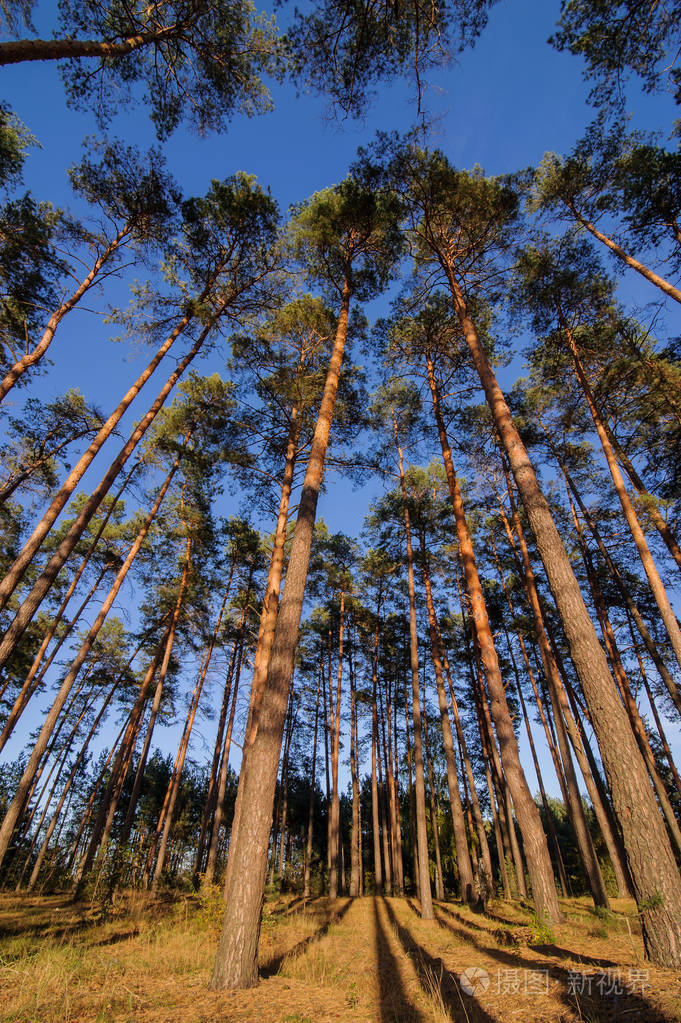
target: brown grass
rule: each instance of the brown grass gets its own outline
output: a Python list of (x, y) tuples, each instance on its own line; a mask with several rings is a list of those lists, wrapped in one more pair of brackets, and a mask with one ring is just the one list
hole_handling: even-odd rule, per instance
[[(207, 890), (200, 895), (173, 901), (131, 895), (120, 899), (107, 920), (86, 904), (72, 905), (66, 897), (32, 898), (0, 896), (0, 1018), (9, 1023), (218, 1023), (323, 1023), (345, 1019), (365, 1023), (578, 1023), (603, 1023), (618, 1020), (646, 1023), (681, 1022), (681, 982), (674, 974), (647, 966), (632, 903), (616, 902), (612, 917), (599, 917), (585, 900), (565, 900), (566, 923), (549, 934), (524, 906), (502, 902), (493, 903), (485, 915), (453, 903), (436, 904), (436, 922), (421, 921), (416, 901), (376, 898), (303, 901), (290, 896), (266, 903), (260, 949), (261, 984), (251, 991), (216, 993), (207, 989), (219, 928), (220, 892)], [(487, 971), (489, 986), (470, 995), (461, 985), (461, 975), (471, 966)], [(611, 990), (617, 974), (622, 980), (623, 992)], [(634, 991), (628, 981), (639, 978)]]

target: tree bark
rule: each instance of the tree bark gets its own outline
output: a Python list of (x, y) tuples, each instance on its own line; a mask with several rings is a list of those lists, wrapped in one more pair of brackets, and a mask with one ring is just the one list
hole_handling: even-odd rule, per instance
[(562, 921), (562, 914), (558, 903), (549, 851), (539, 812), (533, 800), (521, 765), (518, 747), (508, 706), (470, 536), (466, 520), (462, 497), (456, 476), (441, 409), (432, 360), (428, 359), (428, 376), (436, 422), (455, 520), (460, 554), (481, 658), (490, 694), (491, 707), (506, 777), (513, 799), (522, 835), (532, 889), (532, 895), (538, 914), (553, 924)]
[(0, 65), (6, 65), (32, 61), (79, 59), (90, 57), (99, 57), (103, 59), (124, 56), (141, 47), (158, 43), (178, 32), (180, 26), (174, 24), (164, 28), (149, 32), (142, 32), (117, 40), (90, 40), (73, 38), (51, 39), (25, 39), (0, 43)]
[[(85, 504), (28, 595), (24, 600), (13, 621), (0, 643), (0, 668), (4, 665), (56, 578), (62, 567), (74, 549), (83, 532), (94, 515), (128, 459), (147, 430), (151, 425), (180, 377), (200, 350), (211, 329), (211, 325), (206, 325), (191, 349), (168, 378), (155, 401), (135, 429), (112, 463), (98, 486)], [(9, 577), (17, 574), (13, 568), (0, 588), (0, 592)], [(24, 552), (32, 546), (30, 541), (24, 548)], [(38, 526), (34, 532), (34, 538), (39, 532)], [(15, 565), (25, 556), (23, 552)], [(66, 483), (60, 492), (65, 492)], [(33, 546), (34, 553), (39, 544)], [(13, 590), (15, 583), (8, 592)]]
[(350, 897), (358, 897), (361, 893), (361, 861), (360, 852), (361, 818), (358, 756), (357, 749), (357, 714), (354, 669), (352, 657), (352, 637), (349, 627), (348, 632), (348, 668), (350, 685), (351, 707), (351, 735), (350, 756), (352, 787), (352, 819), (351, 842), (351, 873), (349, 891)]
[(681, 303), (681, 291), (672, 285), (665, 279), (628, 253), (611, 238), (603, 233), (590, 221), (580, 213), (571, 203), (568, 207), (577, 221), (598, 240), (603, 244), (622, 262), (638, 273), (664, 293), (676, 301)]
[[(398, 436), (397, 423), (393, 416), (394, 436), (398, 459), (403, 508), (408, 582), (410, 637), (410, 660), (412, 691), (412, 713), (415, 777), (416, 816), (419, 886), (422, 919), (429, 920), (434, 919), (430, 881), (428, 844), (426, 820), (425, 788), (419, 678), (418, 645), (413, 558), (409, 504), (404, 472), (403, 455)], [(462, 891), (466, 882), (465, 869), (461, 876)]]
[(8, 808), (0, 828), (0, 865), (3, 860), (22, 805), (30, 787), (57, 720), (67, 698), (124, 581), (143, 543), (154, 520), (180, 461), (179, 456), (167, 477), (152, 507), (112, 585), (106, 599), (63, 681), (56, 698), (44, 722), (13, 799)]
[(344, 624), (344, 609), (345, 593), (341, 588), (339, 610), (339, 632), (337, 681), (334, 708), (334, 694), (330, 683), (329, 690), (329, 708), (331, 735), (331, 801), (329, 817), (329, 898), (334, 901), (338, 896), (338, 873), (340, 849), (339, 841), (340, 829), (340, 801), (338, 785), (340, 736), (341, 687), (342, 681)]
[(444, 685), (443, 671), (439, 647), (439, 639), (428, 564), (424, 531), (420, 533), (421, 563), (425, 590), (432, 658), (435, 676), (447, 773), (448, 786), (455, 841), (461, 898), (465, 904), (475, 901), (473, 873), (459, 788), (453, 739)]
[(447, 266), (450, 286), (457, 314), (512, 470), (564, 628), (570, 651), (592, 718), (612, 796), (614, 808), (622, 831), (630, 871), (641, 913), (644, 942), (647, 955), (660, 966), (681, 968), (681, 880), (628, 718), (615, 690), (605, 655), (593, 626), (568, 557), (524, 445), (515, 426), (509, 409), (468, 312), (452, 268)]
[(343, 290), (336, 335), (304, 481), (282, 597), (256, 736), (245, 748), (246, 754), (238, 787), (243, 788), (240, 826), (230, 849), (230, 860), (234, 857), (226, 899), (227, 905), (211, 985), (215, 989), (247, 987), (257, 984), (257, 953), (267, 861), (267, 853), (278, 762), (308, 569), (318, 499), (346, 339), (351, 290), (347, 281)]
[[(378, 732), (377, 699), (378, 671), (378, 655), (380, 635), (379, 620), (382, 598), (382, 585), (377, 600), (377, 605), (374, 620), (374, 638), (371, 663), (372, 671), (372, 715), (371, 738), (371, 783), (374, 883), (375, 895), (383, 888), (383, 875), (381, 857), (381, 835), (379, 801), (379, 786), (377, 774)], [(386, 882), (386, 894), (389, 889)]]
[(649, 548), (632, 502), (626, 489), (604, 420), (597, 405), (585, 372), (574, 336), (563, 315), (559, 311), (559, 317), (562, 329), (567, 339), (573, 358), (576, 374), (585, 396), (621, 506), (639, 555), (677, 661), (681, 668), (681, 628), (672, 607)]
[(308, 810), (308, 815), (304, 870), (303, 898), (307, 899), (310, 895), (310, 879), (313, 848), (314, 822), (314, 810), (316, 783), (316, 771), (319, 705), (321, 686), (321, 672), (323, 672), (323, 663), (322, 663), (318, 680), (315, 703), (313, 746), (310, 781), (310, 796)]
[[(80, 300), (94, 284), (102, 268), (116, 251), (132, 229), (132, 225), (129, 221), (117, 233), (100, 254), (89, 272), (74, 293), (54, 311), (50, 318), (40, 341), (32, 351), (28, 352), (12, 366), (0, 383), (0, 403), (4, 400), (7, 394), (29, 368), (39, 362), (51, 344), (58, 326), (67, 314), (78, 304)], [(3, 46), (18, 44), (0, 44), (0, 64), (2, 64), (2, 56)]]

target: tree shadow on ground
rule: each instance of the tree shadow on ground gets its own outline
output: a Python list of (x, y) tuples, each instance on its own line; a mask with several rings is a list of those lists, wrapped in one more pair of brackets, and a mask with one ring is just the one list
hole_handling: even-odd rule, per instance
[(378, 897), (373, 897), (376, 955), (379, 990), (380, 1023), (425, 1023), (424, 1018), (407, 994), (393, 953), (380, 917)]
[[(457, 1023), (498, 1023), (497, 1019), (489, 1014), (473, 996), (463, 994), (458, 980), (448, 969), (442, 959), (433, 956), (415, 939), (407, 928), (400, 923), (392, 907), (384, 897), (383, 902), (391, 924), (405, 952), (412, 960), (419, 982), (425, 993), (441, 1003), (449, 1018)], [(409, 900), (409, 908), (416, 912)]]
[[(444, 915), (437, 906), (436, 911), (437, 922), (486, 956), (497, 961), (503, 969), (513, 971), (526, 970), (532, 973), (545, 972), (553, 983), (551, 995), (580, 1018), (630, 1019), (647, 1023), (671, 1023), (670, 1018), (654, 1006), (644, 995), (631, 990), (628, 982), (638, 971), (614, 965), (614, 973), (610, 966), (604, 971), (588, 973), (551, 963), (542, 966), (540, 961), (525, 958), (520, 950), (512, 951), (497, 947), (493, 940), (488, 944), (483, 942), (474, 930), (467, 931), (468, 922), (457, 917), (457, 922), (449, 915)], [(645, 977), (636, 983), (645, 983)], [(618, 975), (623, 984), (616, 980)]]
[(312, 933), (289, 948), (273, 956), (260, 965), (259, 970), (261, 978), (269, 978), (278, 972), (286, 958), (300, 955), (312, 944), (320, 940), (325, 936), (330, 927), (342, 920), (355, 899), (349, 897), (344, 906), (337, 908), (330, 906), (327, 919)]

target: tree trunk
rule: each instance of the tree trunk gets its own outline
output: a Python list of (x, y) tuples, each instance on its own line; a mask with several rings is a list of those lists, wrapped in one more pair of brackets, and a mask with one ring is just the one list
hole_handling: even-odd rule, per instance
[(339, 617), (338, 665), (335, 704), (331, 684), (329, 686), (329, 707), (331, 734), (331, 802), (329, 820), (329, 898), (334, 901), (338, 896), (338, 870), (340, 850), (340, 801), (338, 785), (341, 694), (343, 655), (345, 592), (341, 589), (340, 596)]
[(83, 664), (84, 664), (113, 603), (146, 537), (161, 504), (182, 456), (178, 455), (173, 467), (167, 477), (152, 507), (112, 585), (108, 595), (68, 671), (41, 729), (33, 751), (26, 766), (14, 797), (7, 810), (0, 831), (0, 865), (3, 860), (20, 811), (57, 720)]
[(321, 674), (323, 670), (323, 662), (320, 667), (320, 675), (318, 679), (315, 704), (313, 746), (310, 782), (310, 796), (308, 810), (308, 815), (304, 870), (303, 898), (307, 899), (310, 895), (310, 879), (313, 848), (314, 820), (314, 810), (316, 783), (316, 767), (317, 751), (319, 704), (321, 685)]
[(681, 668), (681, 628), (672, 607), (662, 581), (656, 567), (635, 510), (625, 486), (605, 424), (590, 387), (579, 353), (573, 333), (564, 319), (560, 314), (561, 325), (572, 353), (576, 374), (585, 396), (621, 506), (639, 555), (677, 661)]
[(246, 755), (240, 778), (242, 806), (239, 830), (230, 849), (231, 868), (226, 911), (211, 984), (216, 989), (254, 986), (257, 982), (257, 953), (267, 860), (267, 853), (278, 762), (305, 588), (318, 499), (346, 338), (351, 291), (348, 283), (344, 286), (335, 342), (328, 370), (302, 491), (265, 688), (255, 738), (245, 747)]
[(558, 454), (543, 423), (539, 422), (546, 435), (553, 454), (565, 480), (566, 487), (572, 495), (597, 544), (600, 553), (634, 621), (649, 654), (666, 687), (671, 699), (681, 716), (681, 694), (677, 685), (662, 658), (650, 634), (622, 576), (603, 541), (593, 518), (588, 511), (575, 484)]
[(355, 691), (355, 682), (352, 657), (352, 638), (349, 628), (348, 633), (348, 668), (350, 684), (351, 706), (351, 735), (350, 758), (352, 785), (352, 819), (351, 842), (351, 874), (349, 892), (350, 897), (358, 897), (361, 893), (361, 861), (360, 852), (361, 816), (358, 758), (357, 749), (357, 713)]
[(462, 500), (444, 424), (432, 361), (428, 359), (428, 374), (434, 411), (456, 525), (459, 548), (479, 649), (490, 694), (491, 707), (506, 777), (513, 799), (522, 835), (532, 889), (532, 895), (538, 914), (552, 923), (558, 923), (562, 917), (556, 894), (551, 860), (538, 809), (533, 800), (522, 767), (497, 657)]
[(0, 735), (0, 752), (4, 747), (29, 700), (39, 687), (56, 654), (75, 627), (98, 588), (110, 566), (105, 565), (98, 574), (95, 581), (63, 633), (42, 670), (37, 677), (32, 676), (30, 672), (14, 702)]
[(451, 290), (458, 316), (515, 479), (564, 628), (571, 654), (592, 718), (612, 796), (614, 807), (622, 832), (635, 893), (640, 906), (644, 941), (647, 954), (658, 965), (677, 969), (681, 967), (681, 880), (627, 716), (615, 690), (604, 652), (599, 642), (566, 552), (524, 445), (513, 422), (510, 411), (467, 311), (463, 297), (452, 271), (448, 266)]
[[(142, 463), (138, 461), (126, 476), (122, 485), (111, 502), (109, 508), (104, 516), (100, 525), (68, 588), (60, 606), (48, 628), (33, 661), (22, 688), (24, 704), (31, 698), (39, 683), (32, 684), (42, 662), (42, 659), (60, 624), (68, 604), (76, 589), (77, 585), (97, 546), (111, 515), (132, 477)], [(52, 661), (57, 650), (63, 643), (65, 637), (61, 636), (47, 663), (40, 672), (41, 680)], [(9, 679), (0, 689), (0, 697), (2, 697), (9, 683)], [(78, 612), (73, 619), (80, 617)]]
[(452, 816), (460, 886), (460, 895), (463, 902), (468, 903), (475, 901), (472, 864), (469, 852), (465, 823), (459, 788), (453, 740), (444, 685), (443, 671), (439, 647), (439, 639), (428, 564), (424, 531), (420, 533), (420, 541), (422, 570), (425, 590), (432, 658), (435, 676), (447, 773), (448, 786)]
[(42, 40), (38, 39), (26, 39), (0, 43), (0, 65), (14, 64), (29, 61), (38, 61), (76, 59), (88, 57), (112, 58), (123, 56), (143, 46), (160, 42), (172, 33), (177, 31), (177, 26), (170, 26), (159, 30), (141, 33), (116, 41), (75, 39), (71, 38)]
[[(393, 417), (394, 434), (399, 463), (399, 471), (402, 496), (405, 533), (410, 617), (410, 658), (412, 689), (412, 709), (415, 781), (416, 814), (418, 856), (419, 886), (422, 919), (429, 920), (434, 919), (430, 881), (428, 844), (426, 820), (425, 788), (419, 678), (418, 647), (412, 541), (409, 509), (403, 462), (403, 453), (399, 443), (396, 421)], [(461, 877), (463, 890), (466, 880), (463, 871)]]
[(435, 883), (436, 899), (443, 902), (445, 897), (443, 878), (438, 823), (438, 810), (433, 769), (429, 750), (428, 731), (428, 717), (426, 704), (425, 683), (425, 671), (424, 673), (423, 698), (424, 753), (425, 762), (428, 779), (429, 798), (431, 822), (431, 827), (433, 838), (436, 871), (435, 876)]
[[(301, 427), (297, 407), (293, 406), (291, 410), (280, 496), (280, 502), (266, 587), (260, 618), (260, 623), (255, 655), (243, 752), (244, 758), (257, 733), (258, 720), (274, 638), (285, 553), (289, 508), (295, 467), (298, 451), (297, 447)], [(236, 799), (232, 829), (232, 841), (238, 832), (241, 812), (241, 789), (239, 788)], [(230, 866), (228, 861), (225, 880), (225, 891), (229, 883)]]
[[(198, 353), (212, 328), (209, 323), (203, 330), (190, 351), (179, 363), (164, 385), (155, 401), (136, 427), (128, 440), (110, 466), (100, 483), (87, 501), (22, 604), (0, 644), (0, 668), (4, 665), (56, 578), (62, 567), (75, 548), (82, 534), (137, 445), (162, 408), (171, 391), (184, 371)], [(13, 568), (5, 580), (17, 577), (9, 592), (13, 590), (20, 577)], [(24, 552), (32, 546), (30, 540), (24, 548)], [(34, 532), (35, 537), (40, 531), (40, 525)], [(66, 483), (60, 493), (65, 493)], [(34, 553), (39, 544), (33, 546)], [(24, 557), (23, 553), (15, 564)], [(46, 535), (47, 528), (42, 535)]]
[[(220, 832), (224, 818), (224, 803), (228, 773), (230, 749), (242, 665), (248, 605), (247, 602), (244, 607), (238, 635), (235, 645), (237, 652), (230, 711), (217, 786), (215, 810), (213, 820), (211, 838), (206, 868), (206, 875), (210, 883), (216, 883), (218, 864), (218, 847)], [(249, 591), (251, 582), (249, 577)]]
[[(374, 884), (374, 891), (377, 895), (383, 887), (383, 875), (381, 857), (381, 835), (379, 801), (379, 784), (377, 776), (378, 736), (377, 696), (378, 674), (378, 653), (380, 633), (379, 620), (382, 598), (382, 587), (377, 600), (377, 606), (375, 614), (374, 637), (372, 656), (372, 719), (371, 742), (371, 784)], [(387, 874), (385, 892), (388, 893)], [(384, 843), (387, 836), (383, 833)], [(386, 856), (386, 872), (388, 867)]]
[(569, 710), (565, 693), (562, 687), (553, 655), (547, 637), (534, 574), (522, 525), (513, 496), (509, 475), (506, 477), (513, 524), (518, 541), (522, 560), (521, 576), (534, 622), (536, 635), (554, 714), (554, 723), (563, 766), (567, 793), (567, 807), (580, 855), (595, 905), (609, 910), (609, 900), (589, 829), (571, 755), (564, 715)]
[[(0, 403), (4, 400), (7, 394), (29, 368), (39, 362), (51, 344), (58, 326), (67, 314), (78, 304), (80, 300), (94, 284), (101, 270), (131, 231), (132, 225), (129, 221), (117, 233), (100, 254), (89, 272), (74, 293), (52, 313), (41, 339), (32, 351), (28, 352), (12, 366), (0, 383)], [(2, 62), (2, 47), (9, 44), (0, 44), (0, 65)]]
[(676, 301), (681, 303), (681, 291), (672, 285), (665, 279), (628, 253), (612, 239), (599, 230), (592, 222), (578, 212), (573, 205), (568, 204), (573, 215), (584, 228), (603, 244), (622, 262), (634, 270), (667, 295)]
[(27, 887), (28, 892), (33, 891), (37, 882), (44, 859), (61, 812), (70, 791), (78, 770), (84, 758), (91, 740), (95, 734), (102, 718), (119, 684), (119, 679), (110, 689), (96, 717), (72, 767), (67, 780), (49, 824), (33, 868)]

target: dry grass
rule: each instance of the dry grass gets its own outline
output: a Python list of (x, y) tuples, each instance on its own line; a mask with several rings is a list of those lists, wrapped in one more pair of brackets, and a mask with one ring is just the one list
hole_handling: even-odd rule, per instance
[[(332, 906), (326, 899), (302, 900), (288, 897), (267, 903), (263, 921), (260, 962), (263, 980), (256, 990), (219, 994), (207, 990), (219, 926), (220, 895), (210, 891), (175, 902), (130, 895), (113, 907), (113, 916), (106, 921), (87, 905), (71, 905), (66, 898), (0, 897), (0, 1016), (8, 1023), (201, 1023), (323, 1023), (345, 1019), (365, 1023), (600, 1023), (617, 1020), (647, 1023), (681, 1021), (680, 979), (665, 971), (648, 969), (647, 990), (611, 997), (571, 990), (570, 974), (582, 973), (594, 980), (606, 974), (646, 968), (632, 903), (616, 903), (612, 917), (597, 916), (586, 900), (565, 901), (566, 921), (545, 940), (527, 908), (498, 901), (483, 915), (453, 902), (436, 905), (436, 922), (421, 921), (414, 900), (381, 899), (340, 900)], [(488, 971), (489, 987), (468, 995), (460, 979), (469, 966)], [(526, 990), (526, 977), (547, 975), (547, 991)]]

